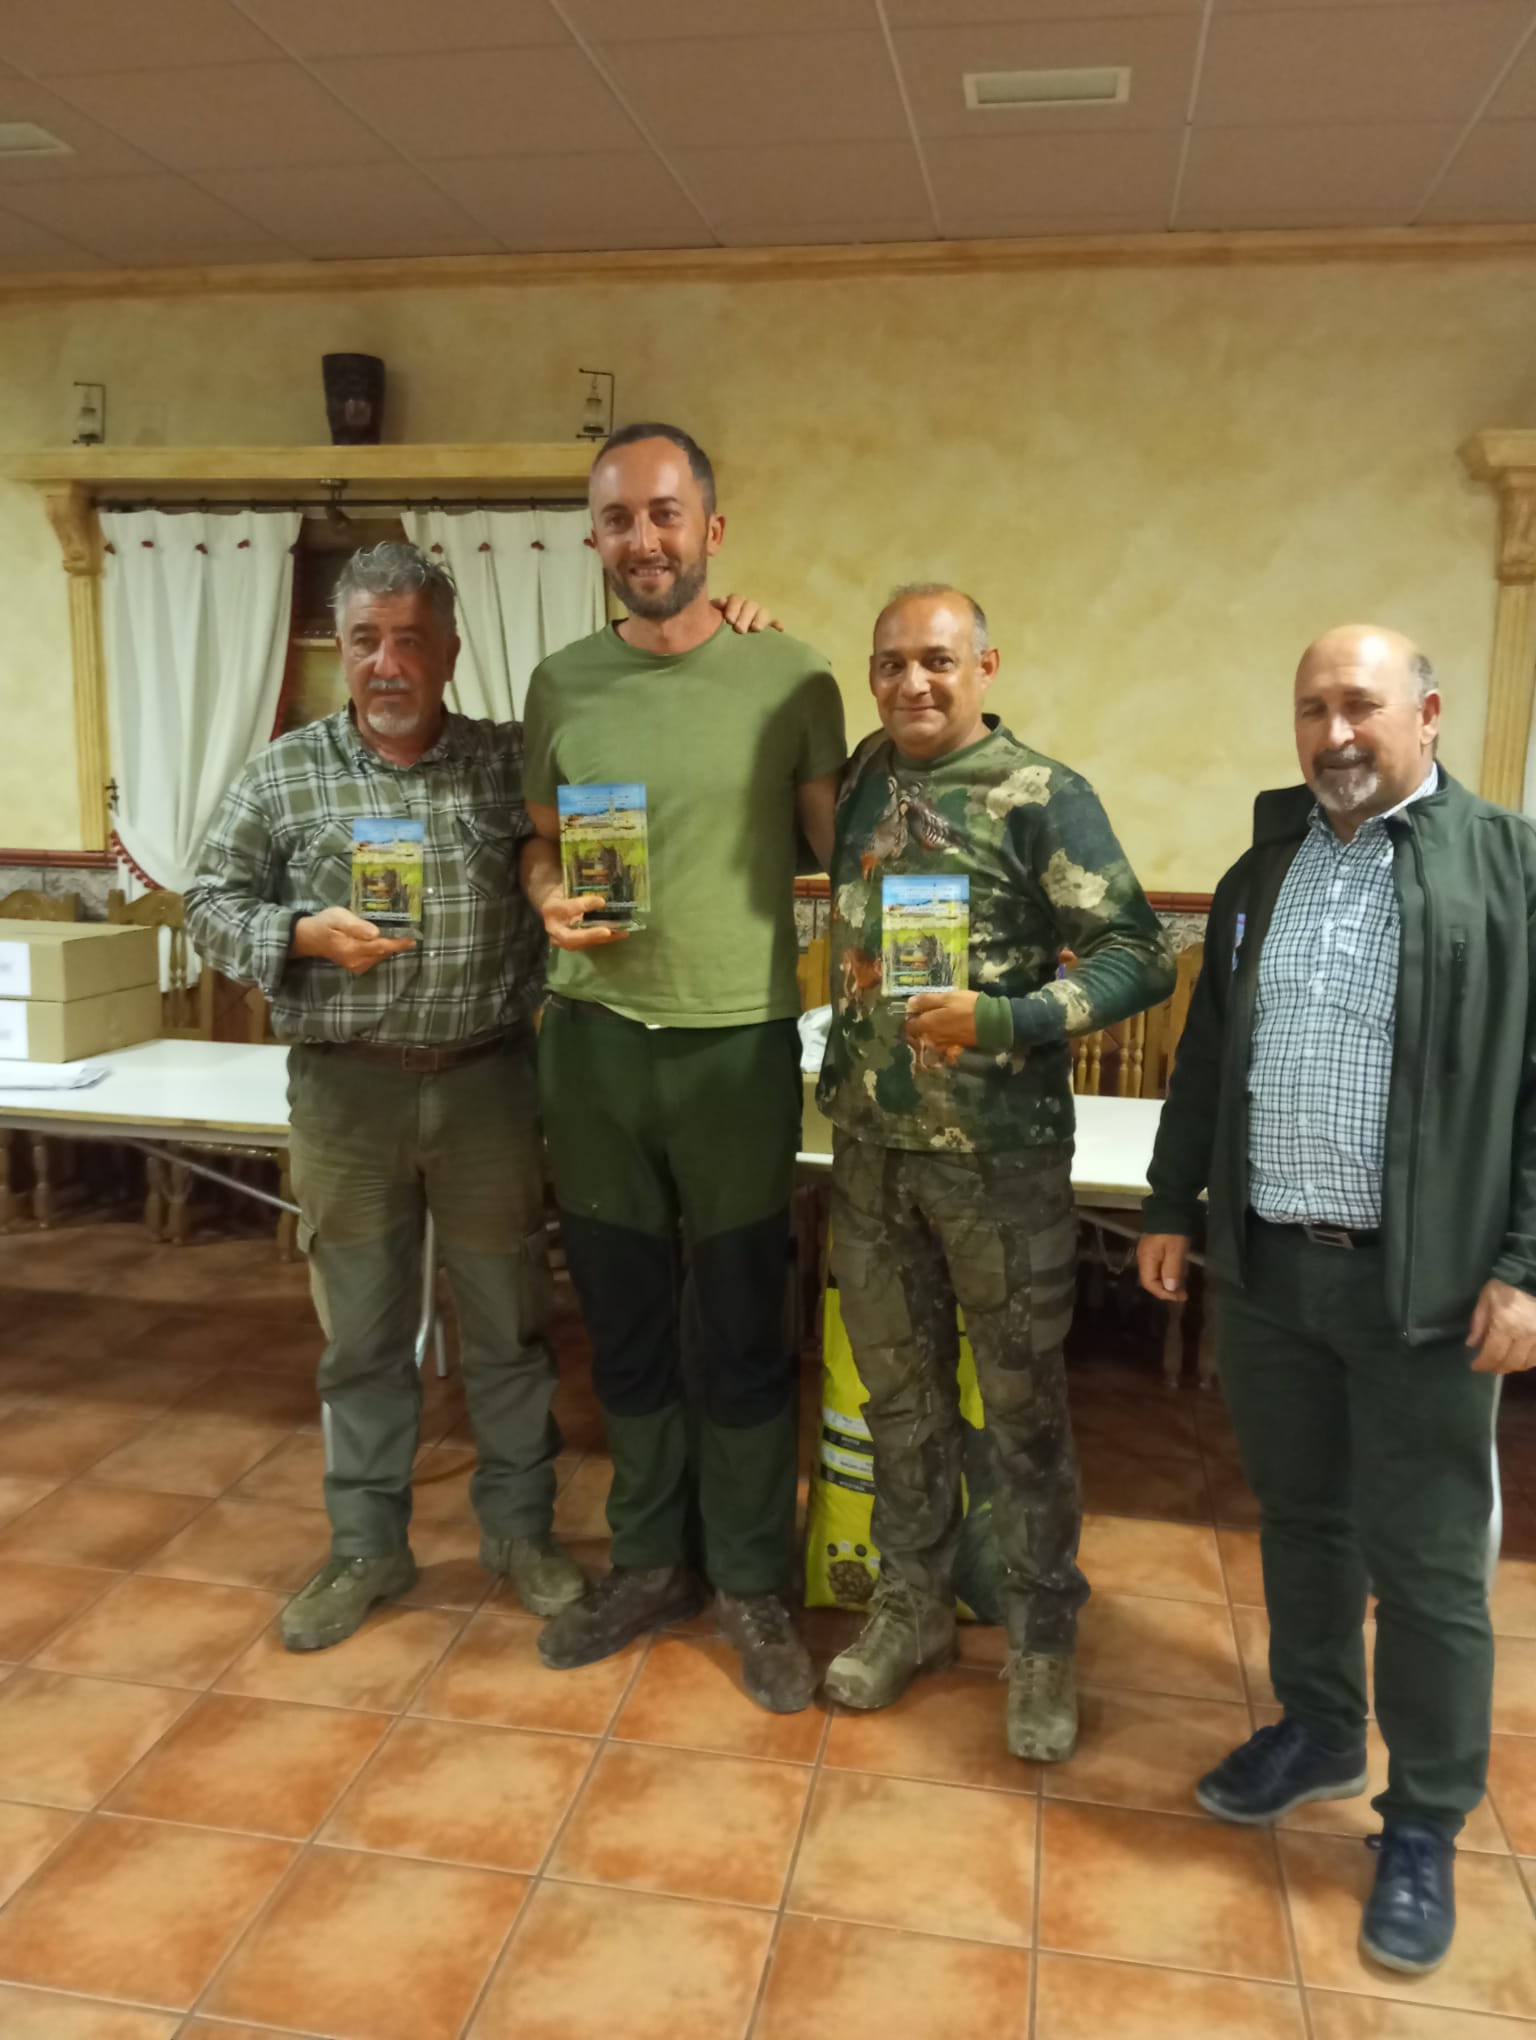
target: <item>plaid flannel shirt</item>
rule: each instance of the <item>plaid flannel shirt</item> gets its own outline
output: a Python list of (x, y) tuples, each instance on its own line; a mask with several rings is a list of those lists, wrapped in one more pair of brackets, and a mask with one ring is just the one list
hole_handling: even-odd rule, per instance
[[(1313, 810), (1306, 837), (1286, 874), (1262, 947), (1250, 1077), (1250, 1203), (1260, 1217), (1279, 1223), (1311, 1222), (1371, 1231), (1381, 1225), (1383, 1156), (1396, 1016), (1400, 919), (1393, 879), (1393, 845), (1384, 814), (1364, 822), (1349, 843), (1341, 842), (1320, 807)], [(1435, 770), (1400, 808), (1434, 790)]]
[[(446, 714), (438, 741), (411, 768), (395, 767), (364, 744), (345, 710), (278, 739), (250, 763), (226, 797), (209, 833), (186, 904), (189, 935), (203, 958), (228, 977), (257, 984), (272, 1002), (274, 1034), (284, 1041), (328, 1042), (358, 1039), (441, 1047), (526, 1022), (543, 989), (544, 933), (518, 885), (518, 846), (532, 831), (523, 802), (521, 727)], [(407, 817), (425, 823), (422, 929), (418, 945), (356, 976), (328, 960), (290, 957), (291, 932), (297, 916), (351, 903), (352, 822), (359, 817)]]

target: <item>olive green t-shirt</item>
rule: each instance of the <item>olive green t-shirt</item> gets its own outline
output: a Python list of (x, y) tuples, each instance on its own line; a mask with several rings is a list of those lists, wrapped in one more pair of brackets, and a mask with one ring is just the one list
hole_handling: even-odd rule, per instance
[(847, 756), (841, 695), (825, 662), (810, 648), (775, 631), (741, 636), (724, 624), (703, 645), (681, 655), (657, 655), (628, 646), (610, 626), (548, 657), (533, 674), (525, 710), (525, 796), (529, 802), (554, 807), (560, 784), (642, 783), (645, 787), (650, 896), (647, 924), (625, 940), (584, 953), (550, 950), (550, 990), (655, 1025), (710, 1028), (792, 1017), (799, 1009), (793, 891), (797, 852), (797, 788), (842, 766)]

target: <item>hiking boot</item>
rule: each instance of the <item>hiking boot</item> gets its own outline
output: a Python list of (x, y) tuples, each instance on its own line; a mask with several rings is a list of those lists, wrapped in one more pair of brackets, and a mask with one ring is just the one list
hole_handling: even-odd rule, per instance
[(724, 1638), (742, 1655), (745, 1690), (762, 1708), (775, 1713), (793, 1713), (805, 1709), (815, 1695), (816, 1675), (808, 1652), (795, 1627), (788, 1608), (779, 1596), (769, 1593), (734, 1596), (721, 1591), (716, 1595), (716, 1610)]
[(1344, 1752), (1330, 1751), (1294, 1720), (1286, 1719), (1261, 1728), (1197, 1783), (1196, 1798), (1206, 1810), (1221, 1819), (1241, 1824), (1269, 1824), (1301, 1804), (1356, 1796), (1367, 1787), (1367, 1771), (1364, 1741)]
[(287, 1650), (298, 1652), (318, 1650), (337, 1644), (355, 1632), (373, 1606), (408, 1592), (417, 1581), (417, 1569), (412, 1553), (407, 1549), (388, 1554), (353, 1558), (332, 1558), (282, 1610), (281, 1633)]
[(696, 1577), (685, 1568), (631, 1569), (617, 1567), (554, 1617), (540, 1633), (538, 1647), (542, 1662), (551, 1669), (572, 1669), (613, 1656), (641, 1634), (696, 1615), (704, 1605), (704, 1593)]
[(822, 1687), (827, 1698), (853, 1709), (876, 1710), (897, 1700), (920, 1671), (948, 1666), (955, 1654), (955, 1612), (952, 1604), (938, 1601), (898, 1576), (881, 1576), (872, 1598), (869, 1617), (857, 1640), (831, 1662)]
[(552, 1617), (584, 1597), (589, 1583), (580, 1568), (552, 1534), (542, 1536), (502, 1539), (482, 1537), (479, 1562), (489, 1571), (510, 1580), (524, 1609), (535, 1616)]
[(1072, 1755), (1077, 1741), (1078, 1715), (1073, 1657), (1018, 1652), (1008, 1658), (1007, 1745), (1010, 1753), (1022, 1759), (1050, 1763), (1063, 1762)]
[(1417, 1975), (1435, 1968), (1448, 1953), (1455, 1931), (1454, 1876), (1455, 1844), (1432, 1830), (1414, 1826), (1386, 1826), (1380, 1836), (1368, 1837), (1367, 1846), (1379, 1852), (1376, 1881), (1363, 1911), (1360, 1946), (1372, 1960), (1395, 1971)]

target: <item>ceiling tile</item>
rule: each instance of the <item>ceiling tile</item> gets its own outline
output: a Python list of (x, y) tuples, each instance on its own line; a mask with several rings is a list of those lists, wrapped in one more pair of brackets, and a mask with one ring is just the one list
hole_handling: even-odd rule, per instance
[(642, 145), (635, 128), (586, 57), (573, 47), (387, 56), (328, 61), (317, 66), (318, 73), (364, 118), (387, 134), (406, 153), (422, 161), (505, 154), (514, 147), (519, 154), (624, 150)]
[(938, 239), (931, 214), (901, 219), (858, 220), (811, 227), (794, 220), (765, 221), (752, 229), (738, 231), (725, 238), (724, 245), (738, 247), (853, 246), (932, 242)]
[(0, 0), (0, 46), (9, 62), (40, 77), (270, 60), (274, 53), (269, 39), (224, 0), (89, 0)]
[(662, 145), (702, 147), (840, 140), (897, 139), (909, 132), (884, 39), (873, 33), (840, 32), (815, 35), (779, 35), (736, 39), (703, 39), (696, 43), (609, 43), (601, 51), (626, 98)]
[(13, 185), (157, 170), (159, 165), (46, 88), (9, 71), (0, 70), (0, 120), (35, 121), (70, 146), (71, 155), (8, 158), (0, 162), (0, 196)]
[(1074, 21), (1084, 18), (1166, 16), (1203, 13), (1205, 0), (885, 0), (885, 14), (893, 27), (1026, 22), (1043, 20)]
[(1095, 216), (1143, 217), (1150, 223), (1165, 224), (1171, 207), (1181, 141), (1179, 133), (1142, 132), (1119, 135), (1077, 133), (936, 141), (924, 150), (938, 200), (941, 226), (947, 235), (956, 233), (959, 219), (968, 222), (964, 232), (1009, 231), (1009, 225), (1056, 216), (1079, 222)]
[(1472, 135), (1420, 216), (1423, 224), (1536, 222), (1536, 121), (1482, 122)]
[(257, 225), (183, 179), (165, 175), (33, 186), (7, 195), (6, 204), (22, 216), (82, 244), (111, 264), (128, 267), (282, 260), (294, 252)]
[(1464, 120), (1475, 111), (1530, 19), (1529, 0), (1464, 0), (1456, 8), (1341, 5), (1304, 14), (1261, 12), (1213, 15), (1196, 111), (1200, 125), (1290, 124)]
[(648, 41), (803, 33), (823, 33), (851, 29), (875, 30), (879, 27), (875, 0), (726, 0), (650, 0), (641, 8), (629, 0), (564, 0), (564, 9), (575, 29), (592, 42)]
[(1489, 105), (1487, 117), (1493, 119), (1536, 119), (1536, 35), (1532, 35)]
[(774, 148), (674, 150), (668, 156), (726, 242), (793, 222), (797, 232), (855, 222), (927, 219), (932, 233), (931, 213), (916, 153), (909, 142), (795, 144)]
[(87, 269), (99, 266), (99, 259), (85, 249), (11, 213), (0, 210), (0, 272), (12, 273)]
[(1357, 126), (1197, 130), (1192, 134), (1180, 199), (1177, 226), (1192, 228), (1297, 225), (1411, 223), (1426, 192), (1462, 130), (1453, 123), (1429, 123), (1412, 126)]
[[(1062, 135), (1076, 131), (1172, 128), (1185, 120), (1198, 41), (1199, 17), (1191, 14), (1173, 17), (1030, 22), (901, 31), (893, 38), (919, 131), (922, 135), (988, 138), (1018, 134)], [(1130, 65), (1132, 72), (1129, 101), (1119, 106), (973, 110), (966, 108), (962, 80), (967, 71)]]
[(388, 158), (392, 153), (387, 144), (357, 121), (294, 62), (281, 62), (155, 73), (127, 73), (59, 81), (64, 96), (172, 169), (187, 170), (339, 164)]
[(493, 252), (499, 241), (414, 168), (400, 162), (340, 168), (202, 173), (199, 183), (241, 210), (305, 256), (322, 259), (402, 257)]
[(240, 0), (245, 12), (295, 54), (308, 58), (356, 54), (373, 55), (569, 43), (569, 33), (546, 0), (458, 0), (430, 9), (415, 0), (314, 0)]
[(662, 165), (647, 151), (561, 155), (518, 156), (434, 163), (432, 177), (511, 251), (698, 247), (712, 244), (711, 231)]

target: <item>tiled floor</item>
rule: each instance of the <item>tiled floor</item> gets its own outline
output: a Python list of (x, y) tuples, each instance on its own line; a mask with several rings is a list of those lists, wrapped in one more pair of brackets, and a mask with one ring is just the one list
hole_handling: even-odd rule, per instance
[[(574, 1675), (543, 1670), (530, 1621), (481, 1574), (466, 1493), (470, 1459), (458, 1383), (429, 1383), (414, 1540), (424, 1573), (418, 1590), (337, 1651), (294, 1658), (275, 1642), (275, 1611), (324, 1553), (312, 1324), (303, 1278), (257, 1241), (152, 1250), (128, 1223), (0, 1238), (0, 2033), (7, 2040), (256, 2040), (283, 2033), (366, 2040), (1154, 2040), (1536, 2040), (1536, 1396), (1506, 1399), (1507, 1552), (1494, 1602), (1501, 1653), (1492, 1797), (1468, 1827), (1458, 1869), (1462, 1930), (1443, 1970), (1415, 1983), (1366, 1968), (1356, 1950), (1357, 1907), (1371, 1870), (1366, 1801), (1306, 1809), (1277, 1834), (1220, 1827), (1192, 1809), (1190, 1780), (1271, 1712), (1253, 1513), (1218, 1399), (1161, 1390), (1154, 1366), (1083, 1357), (1073, 1380), (1088, 1499), (1082, 1748), (1072, 1764), (1041, 1773), (1001, 1748), (1000, 1637), (968, 1630), (960, 1663), (881, 1715), (765, 1716), (741, 1696), (731, 1654), (704, 1621)], [(565, 1323), (560, 1527), (587, 1561), (602, 1564), (607, 1467), (576, 1326)], [(823, 1612), (808, 1622), (823, 1657), (847, 1634), (847, 1617)]]

